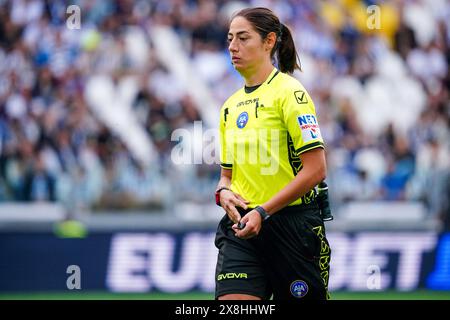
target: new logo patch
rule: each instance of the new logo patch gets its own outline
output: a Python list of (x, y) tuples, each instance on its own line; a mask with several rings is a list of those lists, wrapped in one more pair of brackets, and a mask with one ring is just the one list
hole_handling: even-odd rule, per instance
[(293, 296), (297, 298), (301, 298), (303, 297), (307, 294), (308, 290), (308, 286), (305, 281), (301, 280), (297, 280), (293, 282), (290, 287), (290, 291)]
[(248, 113), (246, 112), (242, 112), (238, 117), (236, 122), (237, 126), (237, 127), (241, 129), (245, 127), (248, 121), (249, 117)]
[(305, 144), (306, 143), (312, 140), (319, 139), (321, 139), (321, 135), (319, 127), (316, 116), (312, 114), (305, 114), (297, 117), (297, 119), (302, 133), (302, 137)]

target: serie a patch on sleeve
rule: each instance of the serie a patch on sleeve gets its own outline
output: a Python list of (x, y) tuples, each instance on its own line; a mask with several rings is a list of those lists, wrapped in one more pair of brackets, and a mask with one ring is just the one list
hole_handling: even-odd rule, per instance
[(306, 143), (313, 140), (322, 139), (319, 127), (316, 116), (311, 114), (303, 114), (305, 115), (298, 116), (297, 120), (301, 130), (303, 142)]

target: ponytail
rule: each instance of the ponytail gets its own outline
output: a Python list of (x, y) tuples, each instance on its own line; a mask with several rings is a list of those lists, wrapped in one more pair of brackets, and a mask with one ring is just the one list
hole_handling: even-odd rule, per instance
[(297, 69), (301, 71), (301, 67), (299, 63), (299, 59), (291, 33), (288, 27), (281, 23), (280, 34), (277, 35), (277, 52), (278, 66), (281, 72), (293, 74), (292, 73)]

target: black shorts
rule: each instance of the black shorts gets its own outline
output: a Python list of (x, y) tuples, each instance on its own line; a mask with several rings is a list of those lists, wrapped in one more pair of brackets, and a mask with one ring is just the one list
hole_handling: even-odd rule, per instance
[[(329, 298), (328, 291), (328, 284), (331, 250), (325, 235), (325, 229), (316, 201), (307, 205), (289, 206), (279, 211), (264, 222), (259, 234), (255, 237), (247, 240), (237, 238), (232, 228), (233, 223), (226, 214), (221, 220), (216, 233), (215, 244), (219, 251), (216, 269), (216, 286), (215, 295), (216, 299), (224, 294), (247, 294), (259, 297), (263, 299), (292, 299), (305, 300), (312, 299), (325, 300)], [(250, 211), (238, 208), (242, 216)]]

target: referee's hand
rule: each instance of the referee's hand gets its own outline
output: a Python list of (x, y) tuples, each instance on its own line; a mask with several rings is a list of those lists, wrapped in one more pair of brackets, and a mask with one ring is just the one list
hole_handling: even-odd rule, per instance
[(222, 207), (226, 212), (228, 216), (233, 223), (237, 223), (241, 220), (241, 216), (236, 208), (236, 207), (240, 207), (247, 210), (247, 204), (250, 202), (243, 198), (238, 194), (233, 192), (230, 190), (222, 190), (220, 197), (220, 202)]
[(252, 210), (243, 217), (240, 222), (246, 226), (242, 229), (239, 229), (238, 223), (234, 224), (232, 227), (235, 232), (236, 237), (243, 239), (248, 239), (258, 235), (259, 232), (262, 226), (262, 219), (260, 215), (256, 210)]

